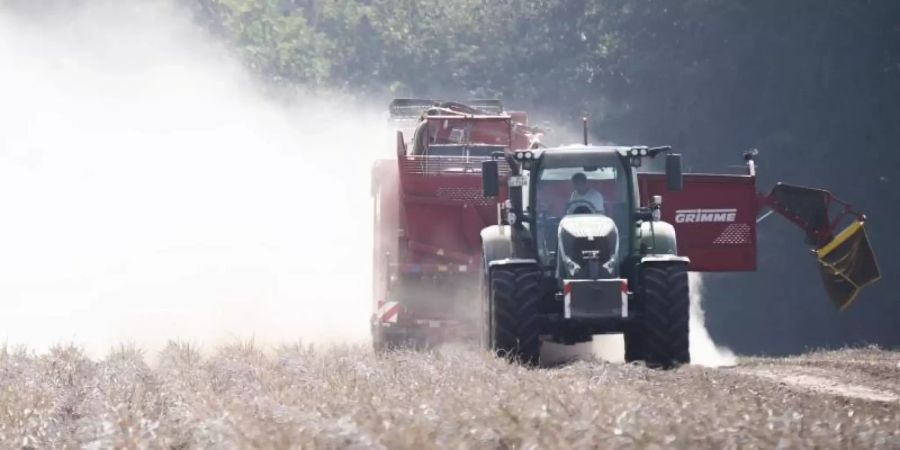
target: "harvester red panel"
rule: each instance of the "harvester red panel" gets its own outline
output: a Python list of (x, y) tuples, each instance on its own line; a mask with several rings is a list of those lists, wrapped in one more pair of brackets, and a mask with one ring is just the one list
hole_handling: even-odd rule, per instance
[(646, 206), (653, 195), (663, 196), (662, 220), (671, 223), (676, 229), (679, 254), (689, 257), (691, 261), (690, 271), (752, 271), (756, 269), (756, 221), (758, 206), (755, 177), (744, 175), (685, 174), (683, 190), (679, 192), (668, 192), (666, 185), (666, 177), (662, 174), (638, 174), (642, 204)]
[[(456, 115), (425, 115), (419, 122), (409, 141), (398, 132), (396, 160), (378, 160), (372, 170), (372, 193), (375, 199), (373, 283), (374, 305), (372, 324), (376, 346), (388, 336), (400, 343), (410, 339), (435, 339), (439, 336), (465, 338), (476, 327), (459, 325), (475, 321), (478, 311), (471, 303), (477, 299), (477, 280), (480, 275), (481, 255), (480, 230), (498, 221), (497, 199), (483, 197), (481, 167), (495, 153), (517, 148), (528, 148), (540, 137), (532, 129), (512, 123), (507, 115), (492, 116), (460, 114)], [(508, 176), (509, 168), (502, 160), (499, 164), (504, 181)], [(506, 183), (501, 183), (500, 200), (507, 197)]]
[(481, 229), (497, 220), (496, 201), (482, 197), (480, 164), (482, 160), (469, 160), (465, 158), (400, 156), (398, 161), (400, 177), (403, 231), (408, 253), (404, 259), (403, 264), (479, 264)]

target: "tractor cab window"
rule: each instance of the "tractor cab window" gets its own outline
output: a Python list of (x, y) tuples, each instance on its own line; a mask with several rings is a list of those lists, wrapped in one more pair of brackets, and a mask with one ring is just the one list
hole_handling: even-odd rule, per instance
[[(618, 230), (614, 239), (617, 243), (612, 245), (610, 251), (614, 253), (622, 253), (628, 217), (628, 191), (627, 174), (616, 156), (612, 155), (596, 164), (555, 167), (552, 161), (539, 171), (532, 210), (536, 215), (536, 236), (538, 244), (539, 257), (545, 267), (558, 265), (560, 225), (566, 216), (587, 215), (597, 218), (583, 220), (602, 222), (610, 218)], [(618, 255), (610, 255), (614, 258)]]

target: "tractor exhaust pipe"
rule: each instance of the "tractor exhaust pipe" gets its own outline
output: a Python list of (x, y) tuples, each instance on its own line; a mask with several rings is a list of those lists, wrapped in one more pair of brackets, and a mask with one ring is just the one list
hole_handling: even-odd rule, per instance
[(583, 143), (586, 147), (589, 144), (588, 139), (589, 130), (588, 129), (588, 120), (587, 116), (583, 116)]

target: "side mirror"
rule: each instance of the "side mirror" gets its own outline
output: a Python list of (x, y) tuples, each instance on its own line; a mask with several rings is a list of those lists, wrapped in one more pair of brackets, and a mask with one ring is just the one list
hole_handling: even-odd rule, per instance
[(499, 170), (498, 161), (494, 160), (482, 161), (482, 180), (483, 196), (486, 198), (497, 197), (499, 193)]
[(667, 189), (671, 192), (680, 192), (683, 188), (683, 179), (681, 154), (666, 154), (666, 169)]

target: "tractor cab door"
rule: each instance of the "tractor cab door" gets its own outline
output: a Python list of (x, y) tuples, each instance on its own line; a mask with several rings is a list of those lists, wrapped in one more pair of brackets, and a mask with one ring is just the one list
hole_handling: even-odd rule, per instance
[(688, 174), (683, 175), (683, 190), (679, 192), (668, 192), (665, 174), (656, 173), (639, 173), (638, 178), (641, 206), (648, 206), (653, 195), (662, 195), (662, 219), (675, 227), (679, 254), (691, 258), (690, 271), (752, 271), (756, 269), (756, 220), (758, 209), (758, 200), (754, 178), (748, 175)]

